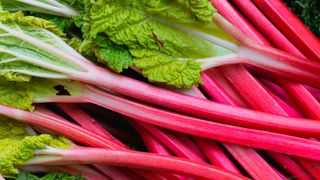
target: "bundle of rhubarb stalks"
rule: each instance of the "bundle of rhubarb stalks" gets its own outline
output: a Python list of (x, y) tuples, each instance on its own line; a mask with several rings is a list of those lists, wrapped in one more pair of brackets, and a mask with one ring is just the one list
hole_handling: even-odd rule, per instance
[(69, 180), (140, 179), (164, 180), (211, 179), (301, 179), (305, 180), (320, 179), (320, 81), (320, 42), (283, 2), (278, 0), (119, 0), (0, 0), (0, 179), (38, 180), (59, 179)]

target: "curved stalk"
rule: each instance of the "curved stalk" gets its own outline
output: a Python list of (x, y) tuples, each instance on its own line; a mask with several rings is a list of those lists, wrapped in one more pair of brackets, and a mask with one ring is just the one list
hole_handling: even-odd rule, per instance
[(31, 159), (26, 163), (32, 165), (45, 163), (46, 164), (61, 164), (59, 163), (68, 164), (79, 164), (100, 163), (109, 165), (122, 166), (152, 170), (166, 171), (185, 175), (203, 179), (248, 179), (244, 177), (216, 168), (213, 166), (183, 159), (174, 157), (168, 157), (141, 152), (130, 152), (110, 150), (94, 148), (90, 148), (71, 150), (63, 150), (52, 148), (48, 149), (40, 150), (36, 150), (34, 154), (41, 155), (47, 155), (42, 157), (37, 158), (37, 157)]

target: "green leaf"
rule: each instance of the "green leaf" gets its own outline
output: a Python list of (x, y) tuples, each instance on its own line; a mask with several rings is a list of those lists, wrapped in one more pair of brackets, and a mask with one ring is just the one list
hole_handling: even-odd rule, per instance
[(57, 28), (55, 24), (51, 22), (44, 19), (39, 18), (32, 16), (26, 16), (22, 13), (20, 12), (14, 13), (10, 13), (5, 11), (1, 11), (3, 12), (0, 12), (0, 22), (5, 23), (20, 25), (29, 26), (36, 28), (43, 28), (55, 34), (60, 37), (64, 37), (66, 35), (60, 31), (59, 28)]
[(45, 14), (39, 13), (33, 13), (30, 15), (35, 16), (41, 18), (54, 23), (57, 28), (62, 32), (65, 32), (71, 29), (74, 25), (74, 23), (72, 19), (70, 18), (63, 17), (52, 15)]
[(95, 41), (95, 45), (93, 49), (94, 53), (97, 58), (98, 61), (102, 63), (106, 63), (110, 68), (117, 72), (122, 72), (123, 69), (126, 69), (133, 64), (133, 58), (130, 53), (128, 49), (126, 47), (120, 46), (114, 43), (108, 39), (102, 36), (97, 36)]
[(193, 59), (184, 59), (178, 60), (172, 57), (163, 54), (159, 54), (157, 51), (143, 50), (131, 50), (132, 54), (137, 57), (134, 61), (134, 65), (140, 69), (142, 74), (150, 80), (148, 81), (155, 82), (166, 83), (166, 84), (180, 88), (190, 88), (192, 85), (201, 83), (201, 79), (200, 75), (201, 69), (201, 64), (197, 62)]
[[(76, 96), (82, 93), (81, 85), (75, 82), (66, 80), (62, 81), (63, 80), (53, 80), (37, 78), (33, 78), (28, 82), (21, 82), (9, 81), (0, 78), (0, 104), (6, 105), (20, 109), (31, 111), (34, 109), (33, 103), (35, 99), (39, 99), (42, 98), (55, 96), (59, 94), (62, 89), (70, 95)], [(62, 88), (60, 89), (56, 88), (60, 86)]]
[[(36, 46), (21, 38), (22, 35), (28, 35), (35, 38), (43, 42), (51, 45), (61, 50), (61, 51), (69, 54), (76, 53), (73, 49), (66, 44), (60, 37), (64, 37), (64, 35), (52, 22), (39, 18), (31, 16), (25, 16), (21, 13), (16, 13), (0, 12), (0, 74), (11, 80), (15, 80), (19, 81), (28, 80), (26, 76), (34, 76), (50, 78), (66, 78), (66, 76), (51, 69), (66, 70), (79, 70), (79, 68), (71, 63), (51, 52), (38, 46)], [(21, 35), (12, 35), (11, 31), (15, 31), (21, 34)], [(16, 74), (24, 74), (24, 76), (18, 75)]]
[(29, 87), (29, 83), (19, 82), (9, 81), (2, 79), (0, 79), (0, 102), (1, 104), (13, 107), (20, 109), (32, 111), (34, 107), (32, 105), (34, 97), (34, 93), (27, 87)]
[[(7, 118), (3, 116), (0, 116), (0, 139), (3, 139), (8, 138), (20, 140), (22, 139), (28, 134), (26, 130), (26, 124), (18, 122), (14, 120)], [(6, 147), (1, 147), (4, 148)]]
[(19, 171), (15, 166), (24, 165), (26, 161), (33, 157), (34, 157), (34, 151), (38, 149), (43, 149), (47, 146), (57, 147), (55, 146), (56, 144), (60, 145), (56, 148), (60, 148), (63, 145), (64, 148), (70, 148), (70, 145), (65, 138), (52, 136), (45, 134), (34, 136), (26, 136), (22, 139), (12, 138), (13, 137), (4, 138), (0, 139), (0, 173), (5, 177), (13, 178), (17, 175)]
[[(5, 117), (0, 116), (0, 172), (4, 177), (13, 178), (20, 172), (16, 168), (16, 166), (25, 164), (24, 163), (35, 155), (32, 153), (37, 149), (43, 149), (47, 145), (53, 147), (66, 149), (70, 148), (69, 140), (63, 137), (59, 136), (53, 136), (44, 134), (36, 136), (30, 136), (28, 130), (27, 131), (28, 126), (27, 125)], [(25, 178), (25, 175), (21, 176)]]
[(120, 45), (127, 45), (130, 49), (141, 48), (153, 50), (157, 50), (168, 55), (183, 58), (183, 57), (198, 58), (212, 56), (213, 47), (212, 44), (196, 36), (189, 35), (184, 31), (173, 26), (174, 24), (181, 23), (192, 24), (205, 28), (210, 25), (200, 21), (191, 10), (179, 3), (170, 2), (162, 0), (157, 3), (154, 1), (131, 1), (127, 0), (123, 1), (109, 1), (97, 0), (92, 6), (89, 12), (89, 15), (85, 16), (83, 24), (83, 30), (85, 41), (95, 37), (100, 33), (105, 33), (111, 40)]
[[(188, 32), (188, 30), (199, 31), (205, 33), (214, 34), (225, 39), (229, 40), (226, 35), (211, 23), (212, 13), (216, 11), (207, 0), (153, 0), (149, 1), (135, 0), (114, 1), (110, 0), (97, 0), (87, 1), (82, 1), (81, 16), (77, 17), (77, 25), (81, 27), (83, 33), (84, 39), (80, 50), (95, 49), (95, 42), (100, 41), (101, 37), (104, 37), (106, 43), (109, 39), (119, 46), (128, 48), (130, 52), (147, 50), (162, 55), (161, 62), (157, 56), (145, 57), (141, 59), (132, 53), (134, 60), (134, 64), (149, 81), (165, 83), (174, 87), (183, 88), (191, 87), (192, 83), (196, 85), (202, 81), (199, 78), (199, 64), (195, 62), (196, 59), (222, 55), (230, 53), (229, 51), (208, 41)], [(99, 60), (104, 59), (106, 62), (111, 61), (116, 63), (107, 65), (113, 69), (117, 70), (113, 65), (117, 63), (124, 67), (123, 64), (131, 65), (125, 58), (115, 61), (109, 56), (101, 56), (99, 53), (95, 53)], [(119, 54), (117, 50), (109, 49), (108, 54)], [(143, 64), (156, 64), (148, 66), (140, 65)], [(176, 59), (185, 59), (185, 61), (179, 61)], [(76, 3), (79, 8), (79, 1)], [(161, 63), (161, 67), (156, 65)], [(172, 58), (164, 58), (167, 56)], [(148, 60), (152, 62), (144, 62)]]
[(208, 3), (208, 0), (188, 0), (190, 1), (185, 1), (189, 3), (189, 6), (191, 10), (195, 15), (198, 19), (204, 22), (210, 23), (212, 21), (212, 17), (211, 17), (214, 11), (212, 6), (211, 3)]

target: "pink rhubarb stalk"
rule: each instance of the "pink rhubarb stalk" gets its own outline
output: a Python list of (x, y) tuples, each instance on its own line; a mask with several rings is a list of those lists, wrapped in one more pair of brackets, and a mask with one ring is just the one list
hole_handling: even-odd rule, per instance
[(93, 118), (91, 117), (85, 112), (80, 108), (75, 105), (71, 104), (57, 104), (57, 106), (61, 111), (72, 119), (85, 129), (86, 129), (95, 133), (117, 144), (126, 148), (127, 148), (124, 144), (115, 138), (105, 129)]
[[(138, 120), (172, 130), (215, 140), (220, 140), (226, 142), (243, 145), (249, 145), (253, 147), (287, 153), (311, 159), (320, 159), (318, 155), (320, 152), (320, 142), (281, 134), (249, 129), (211, 122), (192, 117), (186, 116), (138, 103), (104, 92), (99, 91), (92, 94), (91, 101), (112, 110), (128, 116), (134, 119)], [(54, 128), (58, 129), (60, 134), (65, 134), (64, 130), (65, 122), (55, 121), (48, 117), (33, 113), (24, 111), (6, 106), (0, 104), (0, 114), (4, 115), (17, 120), (34, 125), (54, 130)], [(277, 118), (283, 118), (289, 121), (295, 119), (273, 115), (268, 115)], [(307, 120), (301, 124), (313, 122), (312, 120)], [(315, 123), (319, 123), (318, 121), (314, 121)]]
[[(261, 129), (284, 133), (287, 134), (292, 134), (296, 136), (319, 137), (320, 135), (320, 128), (319, 126), (320, 122), (310, 119), (292, 118), (265, 113), (244, 108), (234, 107), (199, 98), (183, 95), (174, 92), (170, 98), (177, 100), (166, 103), (166, 107), (179, 109), (183, 111), (217, 121), (242, 126), (249, 127), (255, 129)], [(118, 103), (113, 100), (117, 99), (118, 102), (124, 101), (130, 104), (137, 104), (141, 105), (141, 109), (153, 109), (156, 111), (157, 108), (153, 108), (147, 105), (143, 105), (126, 99), (117, 95), (114, 95), (96, 88), (90, 86), (86, 86), (81, 96), (58, 96), (36, 99), (35, 100), (36, 103), (45, 102), (55, 102), (78, 103), (86, 103), (90, 102), (117, 112), (121, 113), (120, 108), (115, 105)], [(201, 108), (198, 106), (194, 108), (194, 104), (190, 104), (195, 100), (199, 103), (197, 104), (202, 104)], [(137, 112), (131, 112), (130, 107), (124, 112), (131, 114), (140, 114)], [(180, 102), (183, 98), (187, 101)], [(290, 120), (290, 124), (286, 123)], [(184, 109), (180, 108), (184, 107)]]
[[(189, 137), (189, 136), (185, 134), (172, 132), (175, 137), (176, 137), (188, 147), (195, 153), (199, 156), (203, 158), (202, 159), (207, 161), (207, 158), (206, 157), (198, 146), (193, 140), (194, 139), (190, 139), (193, 137)], [(222, 156), (222, 158), (228, 156), (224, 155), (226, 156)], [(230, 160), (229, 162), (231, 162)]]
[[(239, 173), (240, 173), (236, 166), (233, 163), (229, 158), (217, 144), (213, 141), (208, 141), (201, 138), (193, 137), (194, 140), (196, 144), (193, 143), (192, 140), (183, 134), (179, 133), (180, 134), (177, 134), (178, 138), (188, 145), (189, 147), (193, 147), (193, 148), (198, 154), (202, 156), (202, 152), (208, 158), (210, 162), (217, 166), (238, 174)], [(206, 98), (203, 94), (198, 88), (193, 86), (191, 90), (187, 91), (179, 91), (180, 93), (201, 98), (206, 99)], [(206, 72), (202, 73), (202, 78), (206, 76), (207, 76), (208, 72), (207, 70)]]
[(252, 0), (261, 10), (286, 36), (305, 56), (320, 61), (320, 42), (316, 36), (307, 28), (295, 14), (291, 12), (289, 8), (280, 0)]
[[(291, 43), (260, 11), (251, 1), (245, 0), (241, 1), (237, 0), (234, 0), (235, 4), (240, 8), (262, 33), (272, 41), (277, 47), (297, 56), (304, 57), (300, 51), (293, 45)], [(291, 96), (293, 96), (296, 101), (302, 109), (308, 116), (312, 118), (319, 119), (320, 117), (320, 104), (307, 90), (303, 85), (282, 81), (280, 81), (280, 84), (287, 89)], [(261, 42), (268, 45), (268, 42), (261, 38), (256, 38)], [(254, 32), (247, 32), (247, 34), (257, 33), (256, 31)], [(288, 112), (282, 115), (291, 115)], [(280, 1), (272, 1), (272, 3), (276, 3)], [(263, 4), (263, 1), (259, 1), (260, 4)], [(288, 8), (284, 8), (284, 12), (285, 10)], [(299, 176), (300, 173), (295, 176)], [(278, 9), (281, 11), (283, 9)], [(305, 165), (301, 164), (305, 167)], [(295, 114), (298, 115), (298, 113)]]
[[(35, 154), (42, 155), (49, 155), (46, 159), (37, 158), (31, 159), (26, 163), (31, 165), (44, 164), (61, 164), (59, 163), (68, 164), (83, 164), (100, 163), (110, 165), (131, 167), (132, 168), (139, 168), (143, 169), (169, 172), (191, 176), (196, 178), (209, 179), (247, 179), (245, 177), (228, 172), (207, 164), (203, 163), (196, 163), (196, 162), (174, 157), (169, 157), (152, 154), (148, 153), (140, 152), (130, 152), (110, 150), (95, 148), (86, 148), (71, 150), (64, 150), (52, 148), (41, 150), (36, 150)], [(51, 157), (50, 159), (50, 155), (54, 155)]]
[(205, 160), (200, 156), (196, 153), (195, 153), (181, 141), (170, 133), (166, 131), (156, 127), (152, 126), (148, 124), (143, 123), (139, 123), (142, 127), (155, 137), (161, 142), (166, 145), (166, 147), (178, 156), (184, 158), (199, 162), (205, 162)]
[(306, 86), (306, 87), (308, 90), (309, 91), (314, 95), (314, 98), (315, 96), (317, 100), (320, 101), (320, 89), (314, 88), (315, 87)]
[(149, 151), (150, 152), (156, 153), (162, 155), (166, 155), (168, 156), (173, 154), (160, 142), (147, 131), (142, 127), (136, 123), (134, 123), (134, 127), (137, 131), (141, 137), (146, 147)]
[(280, 50), (262, 45), (260, 43), (256, 42), (249, 38), (242, 32), (225, 19), (219, 14), (213, 14), (213, 22), (226, 31), (236, 40), (241, 44), (237, 49), (237, 53), (238, 59), (241, 63), (247, 63), (264, 69), (278, 74), (279, 75), (284, 76), (290, 78), (290, 76), (296, 77), (301, 82), (310, 84), (320, 87), (319, 78), (317, 73), (320, 69), (320, 64), (308, 60), (304, 58), (301, 58), (287, 54)]
[[(39, 107), (39, 108), (35, 110), (35, 113), (30, 113), (30, 117), (27, 117), (28, 113), (24, 111), (21, 111), (17, 109), (11, 108), (2, 105), (3, 109), (1, 110), (5, 114), (17, 112), (17, 115), (10, 115), (8, 116), (21, 121), (25, 121), (27, 123), (47, 129), (51, 131), (65, 136), (77, 142), (91, 146), (96, 147), (100, 147), (114, 149), (116, 148), (121, 149), (125, 149), (124, 147), (117, 144), (103, 137), (82, 128), (74, 124), (56, 117), (50, 115), (46, 115), (47, 110), (43, 108)], [(22, 113), (24, 117), (19, 117), (20, 113)], [(6, 109), (9, 111), (7, 113), (3, 111)]]
[[(226, 143), (221, 143), (231, 154), (248, 173), (255, 179), (281, 179), (277, 172), (260, 156), (258, 152), (253, 149), (230, 144)], [(222, 77), (217, 79), (215, 75), (214, 77), (209, 78), (209, 80), (204, 82), (202, 86), (209, 90), (208, 93), (212, 98), (224, 104), (229, 104), (235, 106), (239, 106), (239, 102), (234, 99), (241, 99), (241, 97), (236, 97), (239, 96), (231, 86), (231, 84), (226, 84)], [(224, 84), (222, 89), (220, 84)], [(224, 91), (228, 88), (228, 92)], [(233, 92), (231, 96), (229, 92)], [(243, 103), (242, 106), (247, 107)], [(214, 74), (216, 75), (219, 73), (217, 72)]]
[[(247, 16), (262, 33), (277, 47), (299, 57), (304, 57), (302, 53), (293, 45), (291, 43), (264, 15), (253, 3), (252, 1), (247, 0), (241, 1), (237, 0), (233, 0), (236, 4)], [(294, 98), (299, 105), (306, 113), (310, 118), (320, 119), (320, 104), (307, 90), (303, 85), (281, 81), (280, 80), (281, 85), (287, 89)], [(265, 44), (268, 45), (270, 44), (263, 39), (256, 39)], [(248, 33), (249, 35), (252, 33)]]
[(202, 138), (194, 137), (195, 141), (200, 148), (208, 158), (210, 162), (212, 162), (215, 166), (219, 167), (223, 167), (223, 168), (235, 173), (240, 174), (241, 174), (237, 167), (231, 162), (233, 161), (225, 161), (225, 159), (229, 159), (216, 142), (212, 141)]
[[(51, 69), (64, 74), (63, 78), (68, 78), (98, 85), (112, 91), (137, 99), (166, 107), (172, 109), (200, 116), (206, 117), (204, 118), (221, 120), (226, 119), (230, 122), (228, 118), (238, 116), (236, 121), (243, 125), (248, 123), (242, 123), (239, 119), (243, 118), (247, 119), (249, 116), (243, 117), (245, 110), (241, 109), (241, 112), (236, 115), (230, 115), (230, 112), (234, 112), (240, 109), (212, 103), (206, 100), (200, 100), (196, 98), (181, 95), (135, 80), (117, 74), (96, 66), (84, 58), (77, 54), (73, 53), (68, 54), (51, 45), (15, 30), (7, 26), (0, 24), (0, 28), (11, 36), (19, 38), (46, 51), (46, 52), (54, 54), (56, 57), (64, 59), (78, 66), (83, 71), (77, 70), (73, 70), (52, 64), (44, 63), (39, 61), (35, 62), (39, 66)], [(276, 57), (286, 61), (290, 59), (290, 64), (298, 65), (299, 68), (303, 67), (306, 68), (304, 72), (294, 70), (294, 74), (298, 73), (297, 77), (304, 77), (316, 84), (320, 83), (320, 78), (311, 78), (315, 77), (309, 73), (318, 72), (318, 66), (320, 71), (320, 64), (312, 64), (312, 62), (304, 62), (303, 66), (301, 66), (301, 58), (291, 56), (275, 49), (267, 48), (251, 41), (251, 40), (245, 37), (241, 31), (237, 30), (234, 26), (224, 19), (221, 15), (215, 14), (213, 17), (214, 21), (224, 29), (230, 33), (233, 37), (239, 40), (247, 46), (253, 46), (250, 48), (236, 48), (233, 43), (232, 47), (240, 51), (238, 55), (241, 56), (246, 56), (246, 59), (256, 59), (257, 57), (261, 57), (264, 63), (269, 63), (270, 57)], [(303, 133), (295, 132), (300, 135)], [(318, 73), (314, 74), (318, 77)], [(260, 115), (259, 119), (263, 119)], [(288, 127), (280, 127), (284, 129)], [(271, 130), (269, 127), (265, 129)], [(279, 67), (278, 65), (272, 67)], [(256, 51), (251, 53), (250, 51)]]
[[(299, 114), (294, 111), (288, 106), (279, 99), (273, 99), (277, 96), (272, 97), (260, 83), (253, 78), (248, 80), (250, 82), (251, 81), (253, 86), (250, 88), (244, 86), (248, 86), (242, 83), (247, 81), (240, 80), (236, 74), (239, 74), (235, 71), (232, 79), (235, 84), (235, 86), (244, 98), (247, 99), (249, 104), (255, 109), (276, 114), (288, 116), (288, 113), (300, 117)], [(244, 18), (235, 12), (231, 19), (230, 16), (232, 15), (225, 13), (227, 9), (230, 13), (230, 11), (236, 11), (229, 5), (229, 7), (221, 6), (221, 2), (217, 2), (216, 4), (226, 17), (228, 19), (244, 32), (247, 35), (256, 40), (267, 45), (269, 45), (268, 41), (267, 41), (261, 36), (259, 32), (254, 29), (248, 21), (244, 20)], [(284, 167), (292, 174), (295, 176), (299, 176), (305, 179), (310, 179), (310, 176), (297, 164), (291, 159), (287, 156), (274, 153), (267, 153), (275, 160)], [(235, 0), (235, 3), (239, 5), (240, 8), (244, 8), (248, 10), (244, 12), (252, 13), (250, 15), (246, 14), (250, 17), (252, 16), (257, 17), (260, 15), (259, 12), (255, 12), (255, 7), (249, 6), (253, 3), (246, 1), (239, 1)], [(301, 84), (300, 86), (293, 84), (282, 82), (287, 86), (292, 87), (291, 90), (296, 91), (304, 88)], [(310, 99), (313, 100), (315, 99), (309, 93), (305, 93), (307, 99), (303, 99), (303, 102)], [(296, 51), (295, 47), (289, 45), (287, 49), (291, 50)], [(258, 18), (262, 21), (264, 20), (262, 16)], [(281, 33), (275, 33), (272, 35), (281, 35)], [(253, 11), (248, 12), (249, 9)], [(256, 22), (259, 23), (262, 25), (260, 22)]]
[[(144, 142), (145, 145), (149, 151), (154, 153), (166, 156), (171, 156), (172, 154), (162, 143), (155, 138), (146, 130), (138, 123), (131, 122), (133, 123), (131, 123), (138, 132)], [(170, 174), (166, 174), (166, 178), (171, 179), (184, 180), (187, 178), (179, 175), (171, 174)], [(170, 177), (168, 177), (168, 175), (172, 176)]]
[[(72, 99), (72, 97), (67, 101), (72, 102), (90, 102), (107, 108), (135, 119), (165, 128), (197, 136), (243, 145), (247, 145), (248, 143), (253, 147), (272, 150), (294, 154), (298, 156), (307, 156), (312, 159), (317, 158), (317, 156), (312, 155), (311, 151), (317, 153), (310, 145), (306, 147), (310, 149), (309, 154), (306, 150), (301, 152), (300, 146), (304, 146), (304, 143), (300, 144), (299, 142), (319, 143), (312, 140), (308, 140), (295, 137), (256, 130), (249, 129), (216, 123), (182, 115), (131, 101), (122, 97), (98, 90), (94, 88), (90, 88), (90, 92), (84, 97), (80, 98)], [(283, 122), (292, 122), (300, 128), (308, 124), (312, 129), (316, 128), (320, 122), (311, 120), (307, 120), (296, 118), (291, 118), (263, 113), (264, 112), (259, 112), (259, 116), (263, 118), (262, 114), (273, 119), (283, 120)], [(291, 146), (283, 144), (284, 142), (292, 144), (290, 143), (296, 144)], [(59, 97), (55, 100), (66, 100), (66, 97), (62, 98)], [(317, 134), (318, 129), (312, 133)], [(247, 114), (249, 118), (251, 115)], [(309, 130), (308, 133), (313, 132)], [(236, 116), (239, 113), (235, 113)], [(269, 124), (272, 121), (268, 121)], [(269, 138), (263, 138), (264, 136)]]
[[(59, 124), (59, 121), (69, 123), (68, 121), (62, 118), (58, 115), (54, 113), (46, 108), (42, 107), (38, 107), (36, 111), (36, 113), (50, 119), (51, 120), (56, 121), (56, 124)], [(108, 139), (107, 142), (109, 141), (110, 142), (109, 146), (100, 145), (99, 143), (95, 144), (88, 144), (94, 147), (103, 147), (108, 149), (127, 150), (125, 151), (131, 150), (125, 146), (125, 145), (113, 138), (112, 139)], [(119, 170), (115, 168), (105, 167), (98, 165), (94, 165), (99, 169), (105, 170), (111, 174), (108, 175), (113, 175), (112, 178), (119, 179), (117, 178), (124, 179), (128, 179), (128, 177), (126, 174), (122, 174)], [(158, 174), (152, 173), (154, 172), (149, 172), (135, 171), (135, 173), (137, 173), (143, 177), (149, 178), (147, 177), (152, 176), (154, 176), (155, 179), (162, 179), (163, 177)], [(57, 131), (53, 130), (53, 132), (60, 133)], [(101, 137), (104, 138), (106, 137)], [(77, 147), (79, 146), (74, 146)]]
[[(248, 173), (252, 178), (257, 179), (281, 179), (280, 174), (276, 171), (253, 149), (230, 144), (226, 143), (221, 143), (228, 151), (238, 162)], [(231, 84), (226, 81), (220, 74), (217, 70), (212, 69), (202, 74), (204, 80), (202, 86), (206, 91), (210, 97), (224, 104), (238, 105), (238, 103), (242, 103), (242, 106), (246, 106), (242, 99), (238, 94), (231, 86)], [(209, 147), (213, 148), (218, 146), (216, 144), (210, 145), (211, 144), (205, 145), (201, 145), (201, 141), (198, 141), (199, 146), (203, 149), (204, 152), (209, 153), (210, 151)], [(199, 93), (195, 93), (194, 96), (199, 96)], [(201, 98), (205, 98), (202, 94)]]
[(262, 82), (265, 86), (279, 97), (286, 103), (292, 107), (298, 112), (302, 114), (303, 114), (298, 106), (294, 100), (284, 88), (280, 86), (280, 84), (276, 82), (272, 81), (269, 80), (261, 77), (259, 77), (260, 82)]

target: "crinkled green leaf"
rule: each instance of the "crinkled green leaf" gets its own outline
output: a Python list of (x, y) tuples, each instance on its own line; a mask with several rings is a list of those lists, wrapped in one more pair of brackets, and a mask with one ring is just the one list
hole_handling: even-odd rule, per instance
[(70, 147), (69, 140), (63, 137), (59, 136), (53, 136), (44, 134), (37, 136), (30, 136), (27, 130), (28, 126), (27, 125), (5, 117), (0, 116), (0, 174), (6, 177), (10, 178), (14, 178), (19, 171), (15, 168), (19, 165), (23, 165), (25, 161), (26, 161), (33, 157), (34, 150), (39, 149), (43, 149), (46, 145), (58, 148), (69, 149)]
[[(126, 46), (131, 52), (148, 50), (151, 52), (164, 55), (160, 63), (159, 58), (143, 58), (144, 64), (146, 60), (155, 62), (148, 62), (148, 64), (162, 64), (159, 66), (149, 66), (147, 69), (139, 63), (143, 60), (133, 54), (134, 59), (134, 65), (138, 67), (142, 74), (147, 77), (150, 81), (165, 83), (177, 87), (189, 88), (193, 84), (197, 85), (200, 82), (199, 77), (199, 64), (195, 62), (196, 59), (209, 57), (231, 53), (227, 50), (208, 41), (185, 31), (189, 29), (206, 33), (211, 32), (226, 36), (223, 32), (219, 31), (215, 25), (211, 23), (212, 14), (216, 11), (207, 0), (153, 0), (149, 1), (135, 0), (111, 1), (113, 0), (86, 0), (82, 1), (81, 15), (76, 18), (77, 25), (81, 27), (84, 36), (84, 40), (80, 49), (83, 51), (90, 49), (94, 49), (95, 42), (104, 34), (106, 41), (108, 39), (121, 46)], [(182, 61), (173, 62), (178, 59), (186, 59)], [(75, 3), (79, 8), (80, 1)], [(106, 57), (107, 61), (112, 58)], [(173, 58), (165, 58), (165, 56), (171, 57)]]
[(212, 20), (213, 8), (211, 4), (212, 3), (208, 3), (208, 0), (188, 0), (190, 1), (185, 1), (190, 4), (188, 5), (193, 13), (194, 13), (197, 18), (204, 22), (210, 23)]
[(111, 40), (120, 45), (126, 45), (131, 49), (140, 48), (156, 50), (174, 57), (185, 57), (196, 58), (212, 56), (212, 52), (214, 49), (212, 44), (198, 37), (192, 35), (188, 35), (186, 32), (172, 26), (171, 23), (177, 21), (184, 23), (195, 24), (206, 27), (207, 23), (201, 23), (192, 12), (180, 3), (169, 2), (164, 0), (160, 1), (132, 1), (128, 0), (122, 1), (111, 1), (97, 0), (92, 6), (89, 12), (89, 17), (84, 18), (83, 26), (85, 41), (91, 41), (100, 33), (105, 33)]
[(57, 28), (62, 32), (66, 32), (66, 31), (71, 29), (74, 25), (74, 23), (72, 19), (70, 18), (63, 17), (52, 15), (45, 14), (39, 13), (32, 13), (32, 15), (49, 21), (54, 23)]
[(132, 54), (137, 57), (134, 61), (134, 65), (140, 69), (142, 74), (146, 77), (148, 77), (149, 81), (154, 82), (166, 83), (166, 84), (180, 88), (190, 88), (193, 84), (197, 84), (201, 83), (201, 79), (200, 75), (201, 69), (201, 64), (193, 59), (184, 59), (178, 60), (172, 57), (166, 55), (160, 54), (156, 51), (144, 50), (131, 50)]
[[(11, 165), (8, 161), (2, 161), (6, 154), (10, 153), (11, 149), (14, 145), (18, 143), (27, 136), (28, 136), (28, 134), (26, 130), (26, 124), (20, 123), (11, 119), (7, 118), (3, 116), (0, 116), (0, 174), (6, 174), (3, 172), (5, 172), (9, 173), (5, 176), (10, 177), (14, 177), (17, 170), (13, 167)], [(13, 172), (13, 174), (10, 173)]]
[(0, 74), (0, 76), (4, 77), (6, 80), (20, 82), (25, 82), (30, 80), (31, 78), (30, 76), (18, 73), (12, 72), (8, 69), (8, 66), (7, 66), (3, 68), (6, 70), (4, 72), (3, 70)]
[[(51, 22), (41, 18), (39, 18), (32, 16), (26, 16), (22, 13), (20, 12), (14, 13), (10, 13), (6, 11), (2, 11), (1, 13), (0, 11), (0, 22), (4, 23), (13, 24), (17, 25), (17, 26), (21, 25), (33, 27), (38, 28), (42, 28), (48, 30), (53, 33), (60, 37), (64, 37), (66, 35), (61, 31), (59, 29), (55, 24)], [(43, 33), (44, 35), (43, 31), (39, 31)]]
[(82, 90), (80, 85), (73, 81), (51, 80), (38, 78), (34, 78), (28, 82), (21, 82), (9, 81), (0, 78), (0, 104), (6, 105), (20, 109), (31, 111), (34, 109), (33, 104), (34, 100), (40, 98), (56, 96), (60, 91), (56, 87), (60, 86), (71, 95), (75, 96), (81, 94)]
[[(40, 67), (40, 65), (35, 65), (35, 62), (42, 63), (51, 66), (58, 66), (65, 69), (75, 70), (79, 70), (79, 68), (67, 61), (54, 55), (54, 54), (42, 49), (27, 42), (18, 37), (9, 34), (4, 28), (0, 28), (0, 74), (11, 80), (23, 81), (29, 79), (25, 75), (52, 78), (65, 78), (65, 75), (46, 68)], [(67, 53), (71, 53), (75, 51), (64, 43), (65, 42), (60, 38), (65, 36), (52, 22), (39, 18), (31, 16), (25, 16), (21, 13), (16, 13), (0, 12), (0, 25), (14, 30), (30, 36), (56, 47)], [(24, 74), (24, 76), (18, 75), (16, 74)]]
[[(26, 124), (7, 118), (3, 116), (0, 116), (0, 139), (8, 138), (20, 140), (24, 138), (27, 134), (28, 136), (26, 129)], [(6, 147), (1, 147), (4, 148)]]
[(123, 69), (126, 69), (133, 64), (133, 58), (130, 53), (128, 49), (126, 47), (120, 46), (116, 44), (108, 39), (102, 36), (97, 36), (95, 42), (95, 46), (93, 46), (93, 50), (96, 57), (99, 62), (107, 64), (110, 68), (117, 72), (122, 72)]
[(68, 43), (70, 46), (78, 51), (80, 50), (80, 48), (82, 41), (80, 39), (76, 38), (71, 38)]
[(2, 79), (0, 79), (0, 102), (1, 104), (21, 109), (26, 110), (32, 111), (33, 110), (33, 106), (32, 105), (34, 97), (34, 93), (28, 88), (28, 83), (20, 82), (9, 81)]
[(24, 165), (26, 161), (33, 157), (34, 157), (34, 151), (38, 149), (44, 149), (46, 145), (55, 147), (56, 144), (60, 145), (56, 148), (61, 148), (62, 144), (64, 148), (70, 148), (70, 145), (65, 138), (60, 137), (56, 137), (46, 134), (42, 134), (37, 136), (26, 136), (22, 139), (13, 138), (11, 137), (0, 139), (0, 172), (4, 177), (8, 177), (12, 178), (16, 176), (19, 172), (15, 166)]

